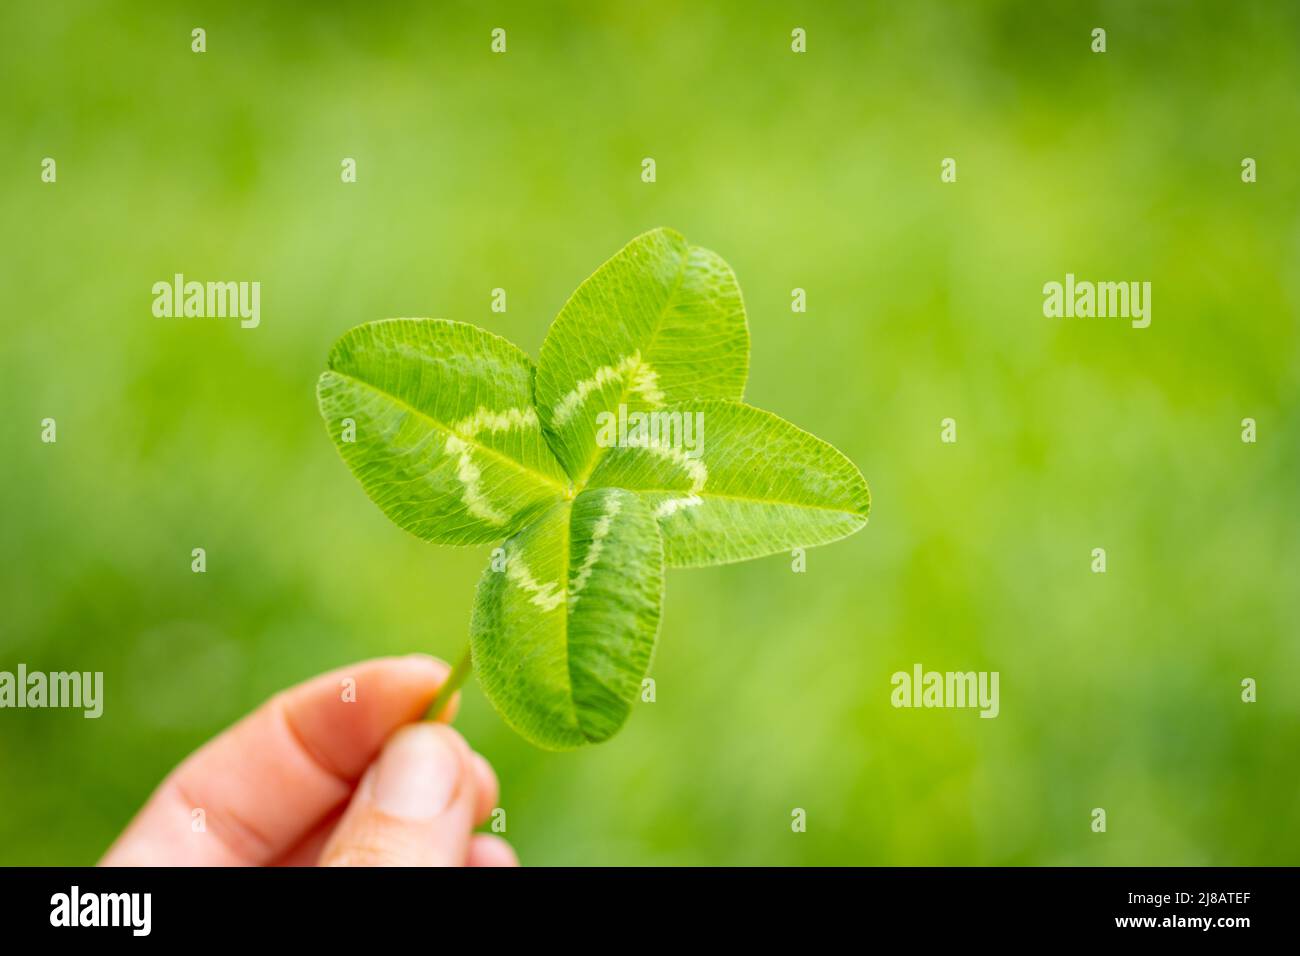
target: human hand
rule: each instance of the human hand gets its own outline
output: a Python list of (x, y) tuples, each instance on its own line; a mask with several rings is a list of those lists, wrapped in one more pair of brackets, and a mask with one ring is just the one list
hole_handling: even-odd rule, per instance
[[(281, 693), (191, 755), (166, 778), (100, 862), (106, 866), (342, 865), (347, 866), (517, 866), (516, 854), (502, 838), (472, 832), (490, 816), (498, 798), (498, 781), (490, 765), (445, 723), (418, 722), (450, 672), (447, 664), (422, 655), (372, 660), (320, 676)], [(441, 718), (451, 720), (459, 700), (455, 695)]]

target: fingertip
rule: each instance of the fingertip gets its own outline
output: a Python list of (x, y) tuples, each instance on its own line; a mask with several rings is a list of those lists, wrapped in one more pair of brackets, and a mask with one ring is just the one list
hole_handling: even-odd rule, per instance
[(472, 867), (520, 867), (517, 855), (510, 844), (502, 838), (493, 834), (476, 834), (471, 841), (468, 855), (467, 864)]
[(432, 655), (421, 653), (413, 653), (388, 659), (397, 663), (411, 668), (417, 672), (423, 671), (428, 673), (433, 683), (440, 687), (450, 675), (452, 668), (448, 662)]
[(342, 776), (356, 779), (373, 758), (384, 741), (399, 727), (417, 719), (426, 711), (450, 673), (449, 665), (426, 655), (410, 655), (366, 661), (337, 670), (279, 694), (279, 703), (300, 742)]
[(428, 734), (438, 738), (454, 751), (458, 759), (457, 775), (459, 782), (458, 789), (463, 799), (467, 799), (471, 806), (477, 806), (478, 798), (481, 788), (479, 774), (474, 762), (475, 753), (463, 736), (453, 727), (448, 724), (428, 721), (410, 725), (399, 730), (397, 734)]
[(477, 784), (477, 803), (475, 811), (475, 825), (480, 825), (490, 817), (499, 800), (499, 784), (498, 777), (488, 761), (479, 753), (471, 752), (470, 760), (471, 768)]
[(467, 763), (472, 751), (468, 743), (460, 732), (450, 725), (439, 722), (432, 722), (426, 721), (406, 726), (398, 732), (422, 731), (434, 733), (446, 740), (458, 750)]
[(457, 799), (461, 799), (471, 776), (466, 749), (458, 734), (448, 728), (427, 724), (413, 724), (400, 729), (389, 739), (362, 788), (365, 796), (383, 811), (395, 817), (412, 820), (428, 819), (446, 812)]
[(463, 737), (450, 726), (424, 721), (402, 727), (389, 737), (374, 765), (367, 772), (321, 857), (321, 865), (463, 865), (467, 860), (479, 787), (469, 748)]

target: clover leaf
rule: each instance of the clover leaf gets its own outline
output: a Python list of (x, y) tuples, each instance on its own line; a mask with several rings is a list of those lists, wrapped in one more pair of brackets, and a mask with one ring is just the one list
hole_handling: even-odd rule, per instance
[(474, 665), (486, 695), (509, 725), (529, 741), (553, 750), (606, 740), (623, 725), (649, 668), (658, 634), (665, 568), (723, 564), (826, 543), (858, 531), (866, 522), (871, 498), (859, 469), (836, 449), (778, 417), (743, 402), (750, 346), (746, 314), (735, 275), (721, 258), (665, 228), (635, 238), (578, 287), (547, 331), (538, 366), (510, 342), (473, 326), (441, 319), (391, 319), (354, 327), (335, 343), (317, 388), (321, 413), (340, 453), (367, 493), (394, 523), (427, 541), (460, 546), (500, 541), (477, 588), (468, 652), (429, 713), (435, 715)]

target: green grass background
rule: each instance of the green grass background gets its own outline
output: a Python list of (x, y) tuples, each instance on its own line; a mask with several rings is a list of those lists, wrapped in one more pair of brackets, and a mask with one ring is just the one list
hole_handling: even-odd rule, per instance
[[(106, 715), (0, 710), (0, 863), (92, 863), (180, 757), (281, 687), (357, 658), (422, 650), (453, 659), (465, 642), (473, 588), (489, 549), (434, 548), (395, 529), (367, 499), (332, 449), (316, 411), (313, 387), (331, 341), (350, 325), (387, 316), (438, 316), (479, 323), (535, 354), (568, 292), (635, 233), (668, 224), (729, 259), (745, 292), (754, 347), (747, 398), (832, 441), (860, 465), (874, 492), (872, 522), (854, 538), (809, 552), (807, 574), (792, 574), (789, 557), (670, 574), (655, 669), (658, 693), (612, 742), (572, 754), (548, 755), (517, 739), (471, 687), (458, 726), (499, 768), (510, 837), (526, 864), (1285, 864), (1299, 856), (1300, 364), (1300, 9), (1289, 3), (410, 3), (406, 4), (24, 3), (0, 8), (3, 355), (0, 359), (0, 668), (104, 670)], [(173, 275), (262, 281), (262, 326), (152, 317), (150, 285)], [(1001, 672), (1001, 716), (891, 708), (889, 676), (913, 665)], [(1041, 286), (1065, 275), (1153, 282), (1153, 325), (1043, 318)], [(342, 157), (358, 159), (359, 183), (340, 184)], [(1091, 548), (1108, 549), (1109, 573), (1090, 573)], [(940, 184), (941, 158), (957, 158), (958, 183)], [(958, 420), (958, 444), (939, 443), (942, 418)], [(207, 548), (209, 573), (191, 574), (190, 550)], [(488, 52), (495, 26), (508, 29), (508, 54)], [(1092, 27), (1109, 30), (1105, 55), (1089, 52)], [(57, 158), (58, 184), (40, 182), (42, 157)], [(789, 52), (793, 27), (808, 30), (807, 55)], [(1258, 444), (1239, 441), (1244, 416), (1258, 419)], [(791, 288), (808, 290), (807, 314), (790, 313)], [(58, 444), (38, 440), (45, 416), (58, 419)], [(1090, 832), (1091, 808), (1107, 808), (1108, 833)], [(508, 314), (488, 310), (496, 286), (509, 290)], [(207, 28), (208, 53), (190, 52), (192, 27)], [(642, 157), (658, 160), (658, 183), (640, 182)], [(1259, 161), (1259, 182), (1240, 182), (1244, 156)], [(1241, 703), (1239, 682), (1256, 678), (1259, 702)], [(791, 832), (792, 808), (807, 810), (807, 833)]]

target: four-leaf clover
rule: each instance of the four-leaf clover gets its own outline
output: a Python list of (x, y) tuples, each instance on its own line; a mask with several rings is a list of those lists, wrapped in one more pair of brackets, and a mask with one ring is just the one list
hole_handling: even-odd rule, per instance
[(743, 403), (750, 335), (736, 276), (720, 257), (663, 228), (634, 239), (580, 285), (549, 328), (537, 366), (511, 342), (468, 324), (436, 319), (392, 319), (353, 327), (334, 345), (318, 385), (319, 407), (339, 451), (372, 500), (399, 526), (432, 543), (469, 545), (503, 541), (479, 583), (471, 627), (471, 654), (482, 688), (504, 719), (527, 740), (553, 750), (606, 740), (621, 727), (650, 667), (659, 627), (665, 568), (728, 563), (833, 541), (861, 529), (867, 519), (870, 492), (858, 468), (836, 449), (774, 415)]

